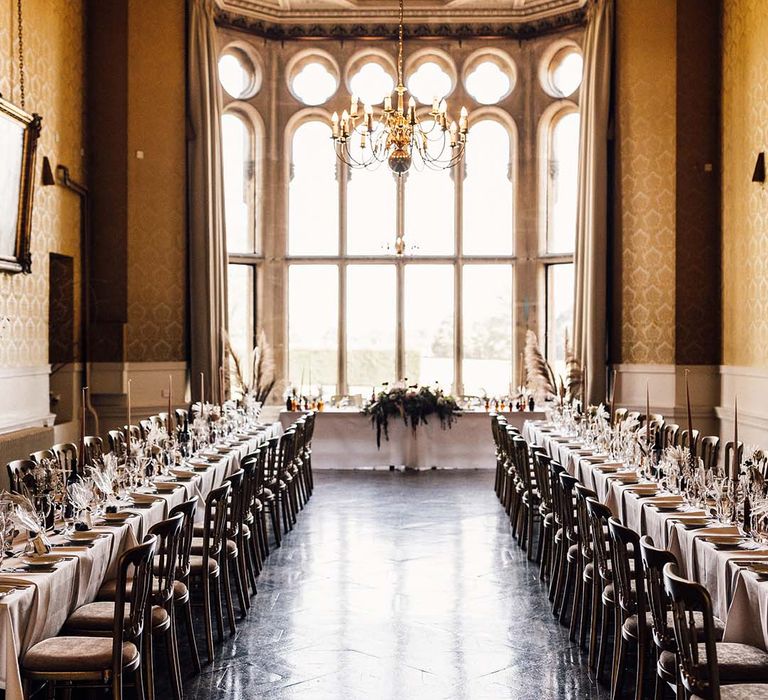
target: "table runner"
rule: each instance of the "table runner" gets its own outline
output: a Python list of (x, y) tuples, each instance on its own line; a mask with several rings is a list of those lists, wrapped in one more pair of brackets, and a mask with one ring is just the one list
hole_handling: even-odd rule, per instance
[[(114, 526), (95, 525), (93, 530), (105, 535), (94, 542), (92, 547), (58, 547), (53, 551), (72, 558), (58, 564), (55, 573), (5, 572), (0, 568), (0, 584), (30, 586), (0, 600), (0, 687), (5, 688), (5, 700), (23, 700), (19, 660), (25, 651), (38, 642), (57, 635), (68, 617), (76, 608), (94, 600), (103, 582), (114, 576), (120, 554), (140, 541), (151, 526), (163, 520), (174, 506), (196, 495), (203, 498), (229, 475), (239, 469), (241, 458), (271, 437), (281, 435), (281, 424), (275, 423), (255, 432), (250, 439), (223, 456), (205, 472), (195, 473), (191, 481), (178, 483), (182, 486), (169, 493), (157, 493), (157, 501), (147, 508), (129, 508), (136, 514), (123, 524)], [(4, 562), (4, 570), (13, 565), (17, 560), (11, 559)], [(61, 535), (52, 538), (53, 542), (63, 542)]]

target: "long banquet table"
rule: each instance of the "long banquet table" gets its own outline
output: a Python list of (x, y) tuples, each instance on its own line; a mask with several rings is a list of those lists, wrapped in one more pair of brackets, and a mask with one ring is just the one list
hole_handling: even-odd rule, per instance
[[(271, 437), (281, 434), (281, 424), (276, 423), (255, 431), (250, 438), (216, 461), (212, 461), (207, 471), (195, 472), (191, 480), (179, 482), (175, 491), (153, 493), (155, 500), (147, 507), (134, 506), (128, 509), (135, 513), (123, 525), (94, 524), (93, 530), (102, 535), (89, 546), (56, 546), (53, 552), (66, 558), (52, 573), (18, 572), (8, 571), (19, 566), (19, 559), (6, 559), (0, 569), (0, 585), (18, 586), (15, 592), (0, 599), (0, 687), (5, 688), (5, 700), (22, 700), (23, 694), (20, 670), (20, 660), (29, 648), (40, 641), (57, 635), (68, 617), (76, 608), (95, 600), (102, 583), (115, 575), (117, 560), (122, 552), (138, 543), (151, 526), (165, 519), (171, 508), (195, 496), (202, 500), (229, 475), (239, 469), (240, 459)], [(57, 545), (65, 542), (61, 536), (55, 536), (50, 540)]]
[[(389, 423), (389, 441), (382, 434), (381, 447), (377, 448), (375, 431), (368, 416), (363, 415), (356, 409), (327, 409), (317, 413), (312, 452), (313, 456), (313, 469), (349, 469), (387, 466), (403, 466), (413, 469), (443, 468), (448, 469), (495, 468), (495, 453), (491, 438), (490, 420), (487, 412), (463, 412), (449, 429), (442, 429), (438, 417), (430, 417), (427, 425), (419, 425), (414, 432), (399, 419), (391, 419)], [(508, 424), (522, 429), (526, 420), (543, 418), (543, 412), (504, 412)], [(286, 428), (303, 414), (299, 412), (281, 411), (280, 422)]]
[(714, 524), (703, 528), (689, 529), (685, 527), (686, 518), (700, 516), (704, 513), (665, 512), (656, 508), (650, 499), (639, 493), (637, 484), (623, 484), (619, 476), (599, 469), (620, 462), (598, 462), (596, 456), (575, 438), (559, 434), (551, 427), (540, 421), (530, 421), (524, 426), (523, 435), (528, 443), (543, 446), (552, 458), (560, 462), (568, 472), (597, 493), (599, 498), (624, 524), (642, 535), (648, 534), (656, 545), (670, 550), (676, 556), (683, 575), (704, 585), (712, 597), (714, 614), (725, 622), (724, 641), (746, 643), (768, 650), (768, 582), (744, 566), (750, 561), (768, 562), (768, 547), (721, 550), (702, 538), (717, 534), (737, 534), (737, 527)]

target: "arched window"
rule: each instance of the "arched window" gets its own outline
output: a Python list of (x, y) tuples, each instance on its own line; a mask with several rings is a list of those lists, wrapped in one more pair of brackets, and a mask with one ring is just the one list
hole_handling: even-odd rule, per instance
[(327, 120), (312, 119), (301, 123), (294, 131), (291, 142), (288, 226), (288, 248), (291, 255), (330, 255), (338, 253), (339, 196), (336, 155), (331, 147), (331, 129)]
[(228, 262), (228, 328), (233, 347), (242, 356), (249, 351), (255, 341), (256, 327), (256, 282), (258, 266), (260, 262), (258, 237), (260, 209), (257, 205), (258, 179), (260, 156), (254, 123), (246, 114), (235, 111), (227, 111), (221, 119), (225, 225)]
[(546, 269), (546, 345), (547, 355), (556, 372), (562, 375), (565, 371), (565, 334), (572, 335), (574, 288), (573, 257), (576, 245), (576, 224), (578, 189), (579, 136), (580, 118), (575, 106), (567, 104), (553, 114), (546, 125), (546, 151), (544, 160), (545, 174), (542, 178), (546, 188), (545, 237)]

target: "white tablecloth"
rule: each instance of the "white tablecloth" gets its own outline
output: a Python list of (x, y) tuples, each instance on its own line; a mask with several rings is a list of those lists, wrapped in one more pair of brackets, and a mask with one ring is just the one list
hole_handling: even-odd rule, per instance
[[(0, 687), (5, 688), (6, 700), (23, 700), (19, 660), (26, 650), (43, 639), (56, 636), (69, 616), (76, 608), (94, 600), (103, 582), (113, 576), (119, 555), (128, 548), (135, 545), (152, 525), (166, 518), (168, 511), (176, 505), (197, 495), (204, 497), (227, 476), (238, 470), (241, 457), (253, 450), (266, 439), (281, 432), (281, 424), (274, 424), (224, 456), (204, 473), (197, 473), (190, 482), (179, 482), (181, 487), (170, 493), (159, 493), (157, 501), (147, 508), (132, 508), (136, 515), (120, 526), (94, 526), (94, 530), (105, 535), (94, 542), (92, 547), (77, 547), (55, 548), (54, 553), (73, 558), (60, 563), (53, 573), (6, 572), (20, 563), (15, 559), (7, 559), (0, 570), (0, 584), (30, 586), (0, 600)], [(53, 537), (52, 542), (62, 542), (62, 537)]]
[[(369, 417), (363, 415), (356, 410), (327, 410), (318, 413), (312, 447), (313, 469), (348, 469), (390, 466), (404, 466), (415, 469), (443, 468), (448, 469), (486, 468), (495, 470), (495, 451), (491, 435), (490, 414), (483, 412), (468, 412), (459, 416), (450, 429), (443, 430), (437, 417), (431, 417), (427, 425), (419, 425), (414, 431), (397, 418), (389, 421), (389, 441), (382, 437), (380, 450), (376, 444), (376, 433)], [(503, 413), (509, 424), (522, 429), (526, 419), (543, 417), (543, 413), (529, 412)], [(283, 411), (279, 416), (284, 429), (303, 413)]]
[(712, 597), (714, 614), (726, 622), (724, 641), (747, 643), (768, 650), (768, 582), (761, 580), (753, 573), (744, 568), (744, 563), (751, 561), (768, 561), (768, 549), (750, 550), (720, 550), (702, 538), (709, 535), (738, 532), (736, 527), (715, 525), (702, 529), (687, 530), (681, 523), (686, 516), (678, 512), (661, 512), (651, 505), (651, 500), (642, 497), (633, 491), (633, 485), (626, 485), (599, 469), (600, 465), (592, 463), (582, 446), (572, 438), (560, 436), (542, 423), (528, 422), (522, 431), (529, 443), (541, 445), (569, 471), (597, 493), (599, 498), (627, 526), (644, 535), (649, 535), (656, 545), (669, 549), (677, 558), (683, 575), (699, 582), (706, 587)]

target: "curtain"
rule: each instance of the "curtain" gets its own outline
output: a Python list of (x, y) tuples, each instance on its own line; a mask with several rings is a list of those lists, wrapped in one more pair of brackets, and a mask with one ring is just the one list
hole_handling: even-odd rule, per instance
[(604, 399), (605, 392), (607, 259), (608, 236), (607, 231), (607, 162), (611, 81), (613, 31), (613, 0), (593, 0), (584, 39), (584, 66), (580, 97), (580, 136), (575, 267), (574, 346), (582, 363), (586, 363), (589, 394), (586, 400), (594, 404)]
[(219, 394), (219, 368), (224, 365), (222, 331), (226, 324), (226, 269), (221, 128), (222, 100), (218, 81), (216, 37), (214, 18), (214, 0), (188, 0), (187, 105), (188, 122), (187, 197), (189, 236), (190, 342), (192, 381), (192, 400), (200, 400), (202, 372), (205, 376), (206, 397), (215, 401)]

